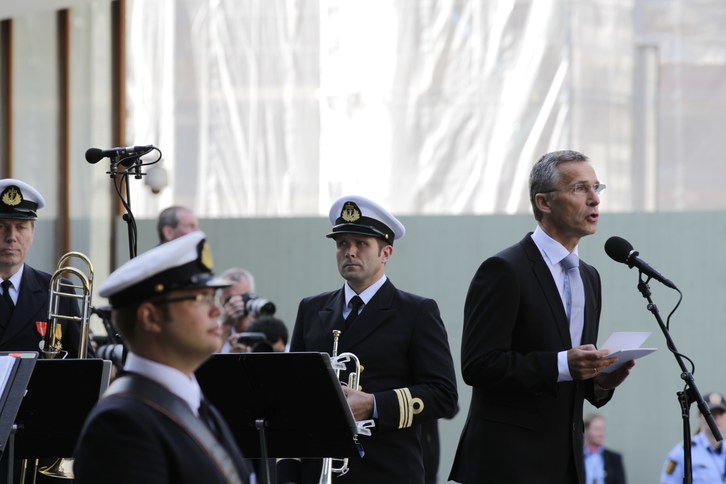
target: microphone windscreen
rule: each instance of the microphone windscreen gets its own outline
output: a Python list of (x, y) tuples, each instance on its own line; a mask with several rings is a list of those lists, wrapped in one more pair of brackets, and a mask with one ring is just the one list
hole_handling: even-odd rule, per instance
[(607, 254), (614, 260), (618, 262), (627, 263), (627, 260), (633, 250), (633, 246), (626, 240), (620, 237), (614, 236), (607, 240), (604, 247)]
[(90, 148), (85, 152), (85, 157), (88, 162), (92, 164), (96, 163), (101, 160), (104, 156), (102, 150), (98, 148)]

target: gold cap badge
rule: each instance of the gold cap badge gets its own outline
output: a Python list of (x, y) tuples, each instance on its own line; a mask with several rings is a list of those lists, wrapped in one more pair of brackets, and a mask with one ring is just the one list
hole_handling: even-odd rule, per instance
[(18, 187), (14, 186), (9, 186), (3, 191), (1, 199), (3, 204), (14, 207), (20, 204), (23, 200), (22, 195)]
[(351, 202), (347, 202), (342, 206), (341, 217), (345, 222), (355, 222), (360, 219), (361, 215), (360, 211), (355, 203)]
[(213, 260), (211, 250), (208, 243), (204, 239), (200, 255), (200, 260), (202, 264), (206, 269), (211, 271), (213, 267)]

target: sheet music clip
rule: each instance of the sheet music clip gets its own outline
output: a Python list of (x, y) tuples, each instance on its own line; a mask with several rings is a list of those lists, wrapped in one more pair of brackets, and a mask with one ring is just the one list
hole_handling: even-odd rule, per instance
[(359, 435), (371, 436), (371, 428), (375, 427), (375, 421), (372, 419), (367, 419), (369, 420), (356, 421), (357, 430)]
[(343, 353), (334, 357), (330, 357), (331, 366), (333, 370), (343, 371), (347, 371), (347, 363), (354, 363), (354, 356), (350, 353)]

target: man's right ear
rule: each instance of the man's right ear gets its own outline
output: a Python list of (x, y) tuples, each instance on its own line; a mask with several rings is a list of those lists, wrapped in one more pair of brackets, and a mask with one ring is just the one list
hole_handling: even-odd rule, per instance
[(141, 330), (144, 331), (154, 333), (160, 333), (162, 329), (164, 319), (160, 308), (150, 302), (142, 302), (137, 309), (137, 321)]
[(165, 241), (169, 241), (172, 240), (174, 234), (174, 230), (171, 226), (167, 225), (162, 227), (162, 232)]
[(549, 194), (543, 193), (537, 193), (534, 198), (535, 204), (539, 211), (543, 213), (551, 213), (551, 198)]

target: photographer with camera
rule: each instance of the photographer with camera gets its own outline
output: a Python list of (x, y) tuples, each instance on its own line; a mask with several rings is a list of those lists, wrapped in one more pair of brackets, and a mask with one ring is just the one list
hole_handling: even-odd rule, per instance
[(255, 288), (253, 275), (245, 269), (231, 268), (221, 274), (221, 278), (233, 285), (222, 291), (223, 312), (221, 318), (221, 322), (224, 342), (219, 352), (223, 353), (238, 352), (250, 352), (249, 346), (237, 340), (240, 333), (247, 332), (251, 322), (260, 316), (272, 316), (275, 312), (275, 305), (268, 300), (257, 297), (254, 292)]

